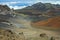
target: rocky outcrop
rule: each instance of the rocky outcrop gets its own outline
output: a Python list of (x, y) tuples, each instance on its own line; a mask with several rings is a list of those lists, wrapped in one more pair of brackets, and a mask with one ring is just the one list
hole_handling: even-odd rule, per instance
[[(0, 5), (0, 29), (2, 27), (6, 28), (7, 27), (12, 25), (10, 25), (11, 23), (11, 18), (13, 18), (13, 10), (11, 9), (6, 5)], [(10, 28), (11, 27), (9, 27), (9, 28)]]

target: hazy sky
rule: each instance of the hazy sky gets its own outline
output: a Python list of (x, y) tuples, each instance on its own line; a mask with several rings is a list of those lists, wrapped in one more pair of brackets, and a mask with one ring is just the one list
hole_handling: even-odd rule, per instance
[(10, 8), (19, 9), (23, 8), (27, 6), (29, 6), (38, 2), (48, 3), (59, 4), (60, 4), (60, 0), (0, 0), (0, 4), (6, 5), (5, 4), (9, 6)]

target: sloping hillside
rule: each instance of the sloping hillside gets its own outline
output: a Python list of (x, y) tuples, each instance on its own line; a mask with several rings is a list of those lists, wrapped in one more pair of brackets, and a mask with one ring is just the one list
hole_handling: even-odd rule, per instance
[(6, 5), (0, 5), (0, 9), (1, 11), (8, 10), (9, 12), (10, 8)]
[(6, 5), (0, 5), (0, 28), (7, 28), (12, 25), (9, 24), (11, 24), (9, 20), (11, 20), (9, 19), (13, 17), (12, 14), (11, 9)]
[(37, 21), (46, 20), (50, 18), (57, 17), (55, 16), (60, 16), (60, 5), (58, 4), (45, 3), (43, 3), (39, 2), (39, 3), (34, 4), (31, 6), (26, 7), (26, 8), (14, 10), (20, 14), (28, 15), (29, 18), (33, 20), (31, 21), (35, 21), (33, 22)]
[[(58, 4), (45, 3), (43, 3), (39, 2), (39, 3), (34, 4), (31, 6), (29, 6), (25, 8), (16, 10), (16, 12), (22, 13), (25, 14), (43, 14), (47, 13), (48, 15), (47, 11), (48, 12), (52, 10), (55, 10), (53, 12), (57, 10), (60, 11), (60, 10), (57, 9), (60, 9), (60, 5)], [(59, 11), (58, 13), (60, 13)]]
[(42, 27), (40, 26), (47, 27), (51, 27), (56, 28), (60, 28), (60, 16), (56, 17), (50, 18), (49, 19), (41, 21), (33, 22), (32, 23), (33, 26), (38, 27)]

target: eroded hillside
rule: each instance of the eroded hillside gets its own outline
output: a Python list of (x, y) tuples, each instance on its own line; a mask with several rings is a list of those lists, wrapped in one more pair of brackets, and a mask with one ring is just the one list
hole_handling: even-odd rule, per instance
[(49, 27), (54, 28), (60, 28), (60, 16), (56, 17), (50, 18), (49, 19), (41, 21), (33, 22), (32, 21), (32, 26), (37, 27), (42, 27), (40, 26), (45, 27), (51, 28)]

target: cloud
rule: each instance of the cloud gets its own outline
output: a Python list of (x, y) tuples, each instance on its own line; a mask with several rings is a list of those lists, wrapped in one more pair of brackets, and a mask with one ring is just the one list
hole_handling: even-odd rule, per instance
[(4, 5), (8, 5), (12, 10), (12, 8), (17, 9), (21, 9), (27, 6), (28, 6), (29, 3), (27, 2), (28, 3), (17, 1), (19, 2), (1, 2), (0, 4)]
[(28, 6), (32, 5), (34, 3), (32, 1), (28, 2), (27, 0), (27, 2), (23, 1), (24, 2), (18, 1), (14, 2), (0, 2), (0, 4), (4, 5), (8, 5), (10, 8), (19, 9), (20, 7), (20, 9), (25, 7)]
[(24, 5), (28, 6), (33, 4), (35, 2), (31, 1), (27, 2), (29, 1), (24, 2), (26, 1), (20, 2), (22, 1), (17, 1), (15, 2), (0, 2), (0, 4), (5, 5), (9, 5), (7, 6), (12, 5), (12, 6), (15, 5), (23, 5), (24, 7)]
[(12, 10), (12, 8), (17, 9), (21, 9), (27, 6), (9, 6)]
[(19, 9), (26, 7), (26, 6), (30, 6), (36, 3), (40, 2), (47, 3), (60, 4), (60, 0), (0, 0), (0, 4), (5, 5), (7, 5), (11, 8), (17, 9), (21, 8)]
[(9, 4), (16, 4), (20, 2), (0, 2), (0, 4), (6, 5)]

